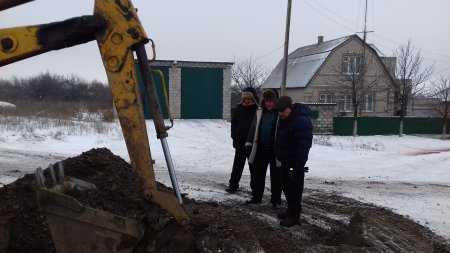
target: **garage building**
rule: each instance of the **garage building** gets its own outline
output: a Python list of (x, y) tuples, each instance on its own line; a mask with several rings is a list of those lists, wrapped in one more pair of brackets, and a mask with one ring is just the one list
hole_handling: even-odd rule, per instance
[[(151, 61), (150, 64), (153, 70), (160, 70), (165, 76), (166, 89), (168, 93), (170, 110), (174, 118), (179, 119), (230, 119), (230, 101), (231, 69), (234, 63), (228, 62), (204, 62), (182, 61), (159, 60), (155, 61)], [(161, 78), (154, 74), (157, 91), (161, 106), (164, 95)], [(148, 105), (148, 98), (144, 94), (142, 99), (146, 118), (152, 118)], [(167, 116), (167, 112), (166, 107), (162, 106), (163, 113)], [(143, 83), (140, 80), (140, 86), (143, 87)]]

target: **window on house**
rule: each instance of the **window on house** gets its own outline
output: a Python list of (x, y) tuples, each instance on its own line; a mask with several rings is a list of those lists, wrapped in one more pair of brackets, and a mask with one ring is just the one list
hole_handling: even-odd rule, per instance
[(339, 112), (351, 112), (352, 110), (352, 96), (350, 95), (340, 95), (338, 99), (338, 108)]
[(362, 100), (361, 101), (361, 107), (362, 111), (367, 112), (374, 112), (375, 110), (375, 94), (373, 93), (368, 94), (364, 95)]
[(362, 60), (362, 56), (359, 54), (348, 54), (343, 56), (342, 65), (342, 71), (344, 75), (352, 76), (353, 75), (359, 75), (360, 73)]
[(325, 93), (324, 94), (320, 94), (319, 97), (319, 102), (322, 103), (334, 103), (334, 98), (333, 94), (329, 94)]

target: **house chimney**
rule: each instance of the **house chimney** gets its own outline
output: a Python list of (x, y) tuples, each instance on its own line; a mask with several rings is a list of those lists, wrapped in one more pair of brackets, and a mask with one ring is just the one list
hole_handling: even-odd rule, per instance
[(324, 36), (320, 35), (319, 37), (318, 35), (318, 44), (322, 44), (324, 41)]

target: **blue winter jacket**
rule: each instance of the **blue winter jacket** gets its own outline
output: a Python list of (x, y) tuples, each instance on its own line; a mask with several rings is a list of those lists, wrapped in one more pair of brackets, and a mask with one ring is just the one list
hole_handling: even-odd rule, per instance
[(275, 151), (276, 158), (284, 164), (290, 167), (299, 169), (304, 167), (308, 159), (309, 151), (312, 145), (313, 133), (313, 128), (311, 120), (312, 112), (308, 106), (301, 104), (294, 104), (292, 113), (289, 118), (282, 120), (281, 118), (279, 121), (276, 132)]

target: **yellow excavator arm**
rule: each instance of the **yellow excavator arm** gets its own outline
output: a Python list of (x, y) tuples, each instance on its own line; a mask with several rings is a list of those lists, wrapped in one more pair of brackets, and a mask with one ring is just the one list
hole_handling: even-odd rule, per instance
[[(78, 17), (59, 22), (41, 25), (2, 29), (0, 31), (0, 67), (27, 58), (53, 50), (57, 50), (96, 40), (99, 47), (114, 101), (132, 165), (142, 182), (143, 190), (147, 198), (160, 206), (174, 216), (179, 223), (186, 223), (189, 219), (182, 206), (182, 201), (173, 171), (169, 170), (177, 197), (171, 193), (158, 191), (153, 166), (142, 106), (133, 53), (137, 55), (139, 65), (151, 102), (150, 108), (154, 117), (154, 121), (158, 137), (161, 141), (166, 155), (168, 146), (166, 140), (167, 134), (163, 119), (161, 115), (153, 83), (153, 79), (144, 45), (150, 41), (142, 26), (135, 9), (130, 0), (96, 0), (94, 15)], [(0, 0), (0, 10), (6, 9), (30, 1), (24, 0)], [(169, 168), (173, 165), (169, 154), (169, 158), (166, 156)]]

